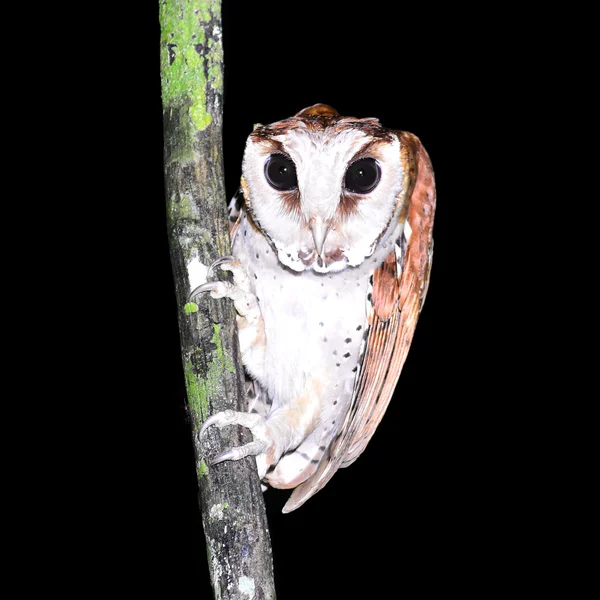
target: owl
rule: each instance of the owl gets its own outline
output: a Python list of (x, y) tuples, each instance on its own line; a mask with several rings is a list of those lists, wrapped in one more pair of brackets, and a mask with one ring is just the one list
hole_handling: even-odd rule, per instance
[(277, 488), (295, 488), (282, 511), (287, 513), (299, 507), (326, 484), (338, 468), (349, 466), (363, 452), (388, 406), (408, 352), (427, 290), (432, 260), (435, 195), (434, 175), (428, 154), (414, 134), (383, 128), (377, 119), (343, 117), (327, 105), (317, 104), (274, 124), (256, 126), (247, 141), (242, 165), (241, 194), (230, 204), (232, 255), (220, 258), (212, 266), (233, 272), (232, 282), (210, 281), (193, 290), (192, 298), (205, 291), (216, 298), (231, 297), (237, 310), (240, 347), (248, 384), (248, 413), (225, 411), (209, 417), (202, 426), (200, 437), (211, 426), (243, 425), (251, 430), (254, 442), (230, 449), (212, 460), (212, 464), (254, 455), (262, 483)]

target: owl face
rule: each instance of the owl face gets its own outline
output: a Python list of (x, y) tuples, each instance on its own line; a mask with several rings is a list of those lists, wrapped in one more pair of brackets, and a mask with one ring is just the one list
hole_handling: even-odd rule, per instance
[(401, 160), (400, 141), (394, 133), (381, 127), (376, 119), (343, 118), (335, 113), (314, 115), (300, 113), (294, 117), (266, 126), (258, 126), (248, 138), (244, 156), (242, 185), (250, 217), (266, 236), (283, 264), (296, 271), (311, 269), (323, 273), (359, 265), (375, 251), (378, 243), (389, 229), (396, 225), (393, 218), (398, 211), (398, 200), (405, 185), (405, 175)]

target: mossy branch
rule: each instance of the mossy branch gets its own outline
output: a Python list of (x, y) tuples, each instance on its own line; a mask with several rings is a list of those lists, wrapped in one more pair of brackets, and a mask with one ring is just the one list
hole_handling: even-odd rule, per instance
[(227, 449), (251, 441), (249, 432), (241, 428), (210, 429), (201, 444), (198, 438), (200, 427), (208, 415), (227, 409), (245, 410), (243, 371), (237, 338), (234, 309), (231, 300), (213, 300), (205, 293), (196, 306), (187, 302), (191, 288), (202, 282), (198, 280), (216, 258), (231, 253), (224, 184), (222, 152), (223, 60), (220, 0), (159, 0), (161, 31), (161, 67), (164, 131), (165, 182), (170, 250), (177, 298), (181, 347), (194, 445), (204, 531), (206, 535), (208, 560), (215, 600), (275, 599), (270, 541), (261, 489), (254, 458), (224, 462), (209, 469), (207, 459)]

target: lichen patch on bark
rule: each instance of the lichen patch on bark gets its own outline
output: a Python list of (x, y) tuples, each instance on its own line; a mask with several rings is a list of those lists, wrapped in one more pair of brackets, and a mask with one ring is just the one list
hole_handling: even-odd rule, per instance
[(195, 374), (194, 366), (191, 360), (186, 361), (185, 370), (189, 405), (197, 418), (196, 421), (198, 429), (208, 416), (208, 403), (210, 398), (216, 398), (223, 393), (222, 386), (222, 374), (224, 370), (235, 372), (234, 366), (230, 357), (223, 352), (222, 344), (219, 333), (220, 329), (220, 324), (213, 324), (213, 335), (211, 342), (213, 349), (208, 365), (207, 377), (203, 378)]
[[(223, 51), (219, 22), (220, 8), (220, 0), (181, 0), (177, 2), (160, 2), (162, 95), (164, 106), (188, 105), (188, 115), (195, 128), (201, 132), (214, 120), (207, 108), (206, 90), (207, 81), (212, 88), (222, 92), (222, 73)], [(212, 24), (212, 39), (206, 40), (205, 29)]]

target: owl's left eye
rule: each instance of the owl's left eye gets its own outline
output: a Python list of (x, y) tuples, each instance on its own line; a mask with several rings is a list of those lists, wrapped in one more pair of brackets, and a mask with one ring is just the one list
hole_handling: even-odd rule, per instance
[(345, 180), (345, 187), (348, 191), (360, 194), (366, 194), (374, 190), (381, 178), (381, 169), (377, 161), (372, 158), (362, 158), (351, 164), (346, 171)]
[(269, 184), (274, 188), (281, 191), (291, 190), (297, 188), (297, 178), (295, 165), (290, 158), (282, 154), (273, 154), (266, 159), (265, 168), (265, 176)]

